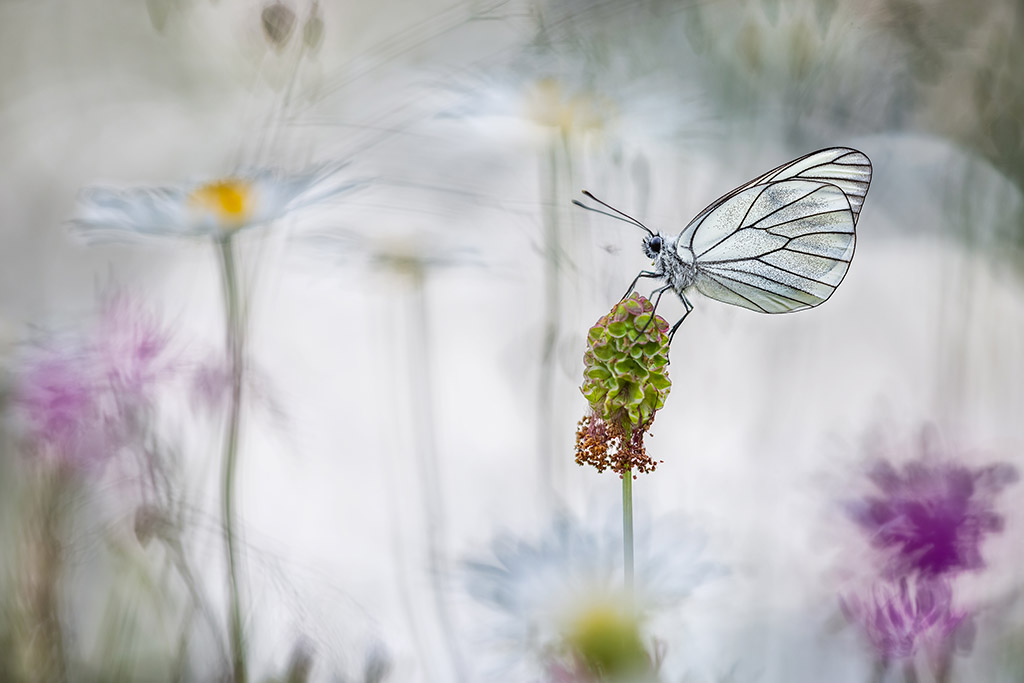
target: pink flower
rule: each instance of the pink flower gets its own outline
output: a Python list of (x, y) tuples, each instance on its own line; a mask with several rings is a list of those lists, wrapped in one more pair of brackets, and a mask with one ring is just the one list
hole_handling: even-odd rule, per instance
[(231, 387), (231, 375), (226, 362), (220, 360), (203, 363), (194, 370), (191, 380), (191, 392), (196, 403), (208, 410), (222, 409), (227, 403)]
[(143, 399), (169, 370), (166, 357), (170, 336), (155, 317), (138, 301), (118, 291), (104, 299), (96, 331), (92, 342), (97, 370), (103, 374), (113, 390), (135, 399)]
[(100, 385), (85, 357), (72, 349), (51, 348), (43, 351), (26, 362), (18, 378), (14, 393), (14, 405), (24, 419), (28, 438), (34, 450), (43, 456), (76, 468), (89, 467), (103, 460), (114, 448), (101, 415), (101, 397)]
[(100, 467), (126, 446), (143, 439), (140, 416), (158, 385), (168, 374), (170, 367), (165, 359), (169, 336), (139, 302), (121, 294), (115, 294), (104, 301), (99, 320), (95, 328), (61, 343), (50, 342), (32, 349), (23, 357), (20, 368), (16, 369), (13, 405), (33, 454), (62, 466), (82, 470)]

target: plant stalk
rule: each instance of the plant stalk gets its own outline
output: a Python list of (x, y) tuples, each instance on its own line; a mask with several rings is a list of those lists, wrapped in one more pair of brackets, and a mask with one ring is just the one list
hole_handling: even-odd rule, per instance
[(235, 486), (241, 415), (243, 360), (243, 327), (239, 294), (238, 278), (231, 233), (218, 241), (221, 262), (226, 314), (226, 343), (230, 370), (231, 392), (228, 423), (225, 435), (222, 480), (222, 510), (226, 541), (225, 546), (228, 569), (229, 613), (229, 636), (232, 664), (232, 679), (234, 683), (247, 683), (245, 648), (240, 590), (238, 553), (236, 531), (236, 511)]
[(623, 552), (625, 589), (629, 592), (633, 591), (634, 581), (634, 559), (633, 526), (632, 483), (631, 469), (627, 468), (622, 475), (622, 501), (623, 523)]
[(420, 331), (420, 336), (408, 335), (409, 349), (410, 385), (415, 407), (414, 420), (417, 447), (416, 454), (422, 488), (426, 542), (431, 584), (441, 634), (453, 667), (453, 680), (460, 682), (467, 680), (464, 661), (454, 630), (453, 619), (449, 609), (443, 582), (448, 573), (446, 564), (447, 526), (434, 428), (436, 421), (432, 411), (435, 400), (431, 352), (430, 316), (426, 288), (426, 273), (424, 264), (417, 264), (410, 273), (412, 290), (410, 318), (415, 322), (414, 328)]

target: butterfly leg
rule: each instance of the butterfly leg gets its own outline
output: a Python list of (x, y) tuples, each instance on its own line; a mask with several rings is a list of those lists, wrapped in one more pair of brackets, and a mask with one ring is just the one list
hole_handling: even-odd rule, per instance
[(641, 271), (634, 279), (625, 293), (620, 299), (620, 301), (628, 297), (635, 287), (640, 279), (644, 277), (651, 278), (659, 278), (664, 277), (665, 274), (651, 271)]
[(652, 290), (652, 295), (657, 294), (655, 298), (654, 303), (649, 320), (640, 331), (640, 334), (643, 334), (654, 319), (657, 307), (664, 292), (672, 288), (671, 283), (653, 291)]
[(693, 307), (684, 294), (679, 291), (679, 296), (683, 303), (686, 310), (682, 317), (674, 324), (669, 333), (669, 341), (670, 343), (676, 332), (689, 313), (692, 311)]

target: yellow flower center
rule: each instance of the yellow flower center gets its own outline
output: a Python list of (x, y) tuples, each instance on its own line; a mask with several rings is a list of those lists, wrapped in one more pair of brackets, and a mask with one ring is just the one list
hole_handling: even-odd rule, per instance
[(592, 673), (602, 677), (617, 680), (634, 676), (650, 670), (651, 664), (643, 642), (643, 638), (637, 618), (621, 605), (597, 604), (589, 606), (576, 616), (565, 633), (565, 641), (571, 653), (580, 659)]
[(190, 203), (211, 215), (226, 229), (236, 229), (248, 220), (251, 215), (253, 207), (253, 199), (252, 187), (248, 182), (237, 179), (226, 179), (205, 184), (195, 189), (190, 196)]

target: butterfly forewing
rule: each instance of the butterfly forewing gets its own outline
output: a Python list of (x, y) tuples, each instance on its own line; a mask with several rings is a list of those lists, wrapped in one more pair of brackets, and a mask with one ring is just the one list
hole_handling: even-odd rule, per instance
[(695, 221), (697, 225), (684, 231), (695, 256), (696, 286), (701, 293), (716, 299), (766, 313), (788, 312), (815, 306), (826, 301), (845, 276), (855, 246), (854, 217), (848, 197), (841, 188), (823, 181), (795, 178), (778, 180), (741, 188)]
[(847, 195), (856, 225), (872, 177), (872, 166), (866, 155), (854, 149), (838, 147), (819, 150), (782, 165), (738, 188), (736, 192), (773, 181), (797, 178), (827, 182), (838, 187)]
[(867, 156), (857, 150), (841, 147), (816, 151), (777, 167), (741, 186), (712, 203), (696, 216), (684, 230), (680, 239), (680, 243), (688, 243), (694, 233), (711, 213), (719, 211), (729, 201), (747, 189), (776, 181), (803, 178), (813, 181), (826, 182), (840, 188), (847, 196), (855, 225), (857, 221), (872, 177), (872, 166)]

